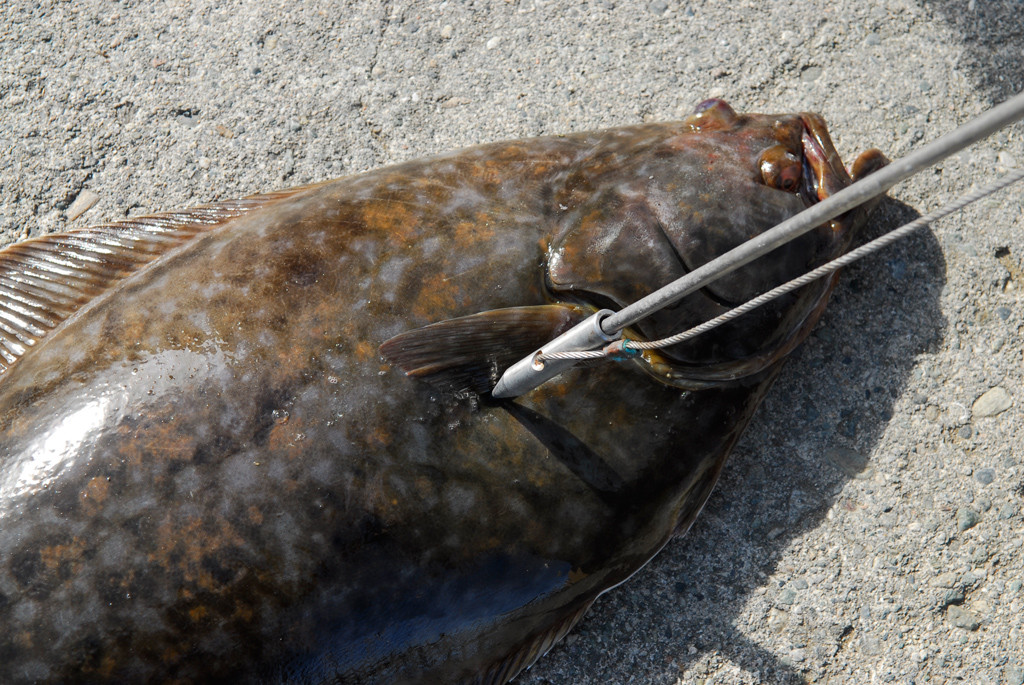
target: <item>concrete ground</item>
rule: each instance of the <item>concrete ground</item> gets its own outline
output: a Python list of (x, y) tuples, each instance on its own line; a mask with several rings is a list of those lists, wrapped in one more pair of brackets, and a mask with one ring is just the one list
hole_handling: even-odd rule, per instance
[[(820, 111), (846, 159), (873, 145), (899, 157), (1024, 88), (1024, 8), (1019, 1), (945, 0), (750, 2), (473, 0), (430, 2), (147, 2), (6, 0), (0, 7), (0, 230), (2, 241), (344, 175), (409, 158), (492, 140), (678, 118), (707, 96), (725, 97), (740, 111)], [(991, 198), (848, 270), (819, 329), (793, 359), (730, 461), (717, 491), (696, 526), (626, 584), (605, 596), (572, 635), (517, 681), (521, 683), (1024, 683), (1022, 508), (1024, 504), (1024, 307), (1024, 196), (1020, 187)], [(871, 232), (894, 227), (1024, 162), (1024, 129), (1018, 125), (893, 189)]]

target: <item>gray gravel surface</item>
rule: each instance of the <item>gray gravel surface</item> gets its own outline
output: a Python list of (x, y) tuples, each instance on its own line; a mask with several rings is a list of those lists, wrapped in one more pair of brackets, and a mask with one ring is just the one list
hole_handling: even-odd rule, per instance
[[(1024, 88), (1024, 7), (1014, 0), (753, 3), (499, 0), (494, 2), (145, 2), (4, 0), (0, 7), (0, 220), (2, 241), (318, 180), (479, 142), (681, 117), (706, 96), (724, 96), (739, 110), (821, 112), (847, 160), (869, 146), (900, 156)], [(1024, 191), (1019, 188), (995, 196), (848, 270), (819, 329), (793, 359), (727, 466), (719, 487), (696, 526), (626, 584), (605, 596), (570, 637), (518, 680), (522, 683), (746, 683), (773, 682), (1023, 683), (1024, 677), (1022, 510), (1024, 506), (1023, 343)], [(1024, 130), (1018, 125), (894, 189), (872, 231), (890, 228), (1024, 162)]]

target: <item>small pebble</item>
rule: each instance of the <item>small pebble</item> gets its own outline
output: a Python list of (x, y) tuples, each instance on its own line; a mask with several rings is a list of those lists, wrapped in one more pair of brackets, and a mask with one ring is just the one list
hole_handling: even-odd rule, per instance
[(280, 175), (283, 180), (291, 175), (294, 171), (294, 154), (292, 150), (288, 149), (283, 156)]
[(810, 66), (803, 70), (800, 75), (801, 80), (805, 82), (812, 82), (816, 80), (821, 76), (823, 72), (822, 68), (815, 66)]
[(451, 39), (454, 33), (454, 29), (452, 25), (447, 24), (442, 27), (440, 34), (441, 38), (445, 40)]
[(995, 478), (995, 470), (992, 468), (983, 468), (976, 471), (974, 474), (975, 479), (986, 485), (992, 483)]
[(901, 281), (906, 275), (907, 266), (905, 261), (901, 259), (892, 259), (887, 264), (893, 277)]
[(871, 33), (866, 37), (865, 41), (868, 45), (875, 46), (880, 45), (882, 41), (880, 36), (876, 33)]
[(487, 50), (492, 50), (498, 46), (501, 40), (501, 36), (494, 36), (488, 40), (485, 46)]
[(852, 439), (856, 437), (857, 433), (857, 429), (860, 419), (859, 415), (853, 414), (845, 418), (837, 424), (837, 430), (844, 437)]
[(861, 649), (864, 654), (873, 656), (879, 654), (883, 648), (880, 641), (877, 637), (870, 635), (865, 635), (861, 642)]
[(835, 465), (847, 475), (852, 477), (862, 472), (867, 467), (869, 460), (867, 456), (849, 448), (841, 447), (829, 449), (826, 453), (827, 458), (832, 461)]
[(992, 388), (978, 398), (972, 406), (972, 415), (976, 417), (983, 417), (994, 416), (1008, 409), (1011, 405), (1011, 397), (1004, 388), (996, 386)]
[(943, 608), (955, 605), (959, 605), (963, 603), (965, 599), (965, 595), (962, 588), (953, 588), (945, 592), (939, 606)]
[(789, 588), (785, 588), (779, 595), (777, 599), (777, 604), (786, 605), (791, 605), (795, 602), (796, 594), (794, 590)]
[(1004, 306), (1000, 306), (995, 309), (996, 315), (1002, 320), (1006, 320), (1010, 317), (1011, 311), (1009, 307)]
[(971, 509), (965, 508), (958, 509), (956, 514), (958, 530), (962, 532), (974, 527), (979, 521), (979, 515)]
[(813, 423), (820, 415), (820, 414), (816, 407), (809, 401), (805, 401), (801, 407), (795, 411), (795, 416), (802, 421), (809, 423)]
[(980, 618), (972, 612), (955, 605), (951, 605), (947, 611), (947, 617), (952, 624), (959, 628), (972, 631), (977, 630), (980, 626)]
[(198, 166), (204, 170), (208, 170), (211, 165), (211, 161), (206, 156), (200, 158), (198, 161)]
[(1017, 166), (1017, 162), (1014, 156), (1008, 152), (1003, 151), (998, 154), (997, 163), (1005, 168), (1014, 168)]
[(1024, 685), (1024, 669), (1020, 666), (1007, 666), (1004, 671), (1004, 675), (1007, 685)]
[(1010, 502), (1005, 502), (1000, 508), (997, 514), (997, 519), (1002, 520), (1006, 520), (1012, 518), (1016, 512), (1014, 505)]
[(668, 7), (668, 3), (664, 0), (655, 0), (648, 5), (649, 11), (654, 14), (658, 15), (662, 15), (667, 11)]
[(66, 216), (69, 221), (73, 221), (89, 210), (99, 201), (100, 197), (98, 194), (90, 190), (86, 189), (79, 193), (79, 194), (66, 211)]

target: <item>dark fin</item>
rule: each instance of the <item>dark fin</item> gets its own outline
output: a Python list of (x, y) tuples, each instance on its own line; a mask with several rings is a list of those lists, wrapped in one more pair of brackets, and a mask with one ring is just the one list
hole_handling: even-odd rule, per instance
[(872, 148), (859, 155), (853, 164), (849, 172), (852, 178), (855, 182), (888, 165), (890, 161), (885, 154), (876, 148)]
[[(888, 165), (890, 161), (885, 154), (876, 148), (872, 148), (859, 155), (850, 168), (849, 172), (854, 183)], [(882, 200), (883, 195), (878, 195), (853, 210), (861, 212), (867, 215), (871, 214)]]
[(163, 255), (187, 243), (199, 234), (209, 231), (233, 219), (316, 186), (306, 186), (287, 190), (201, 206), (186, 210), (132, 218), (34, 238), (11, 245), (0, 251), (0, 375), (6, 372), (18, 359), (81, 308)]
[(531, 666), (567, 634), (571, 631), (593, 603), (591, 599), (581, 608), (576, 610), (549, 629), (528, 638), (508, 656), (475, 676), (463, 681), (461, 685), (503, 685)]
[(384, 358), (411, 377), (421, 379), (446, 392), (471, 392), (479, 394), (489, 393), (507, 368), (584, 319), (587, 313), (582, 308), (569, 305), (540, 305), (492, 310), (439, 322), (403, 333), (384, 342), (379, 349)]

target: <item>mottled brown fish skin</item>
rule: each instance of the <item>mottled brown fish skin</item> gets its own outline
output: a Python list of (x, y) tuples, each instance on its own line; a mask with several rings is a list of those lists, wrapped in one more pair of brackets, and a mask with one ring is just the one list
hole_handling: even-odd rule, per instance
[[(684, 122), (491, 145), (322, 184), (228, 222), (151, 264), (78, 312), (0, 378), (0, 682), (421, 682), (505, 682), (567, 630), (598, 594), (627, 578), (655, 554), (677, 528), (686, 529), (708, 496), (726, 457), (778, 370), (778, 357), (807, 333), (821, 311), (829, 284), (814, 286), (660, 360), (686, 377), (712, 365), (741, 379), (694, 392), (652, 379), (649, 362), (574, 370), (514, 402), (452, 397), (406, 377), (379, 358), (377, 345), (404, 330), (480, 311), (564, 299), (589, 306), (622, 305), (804, 207), (798, 195), (764, 187), (756, 162), (764, 149), (799, 136), (800, 116), (732, 118), (712, 112)], [(836, 223), (639, 327), (650, 336), (717, 312), (767, 281), (839, 253), (850, 239), (851, 225)]]

